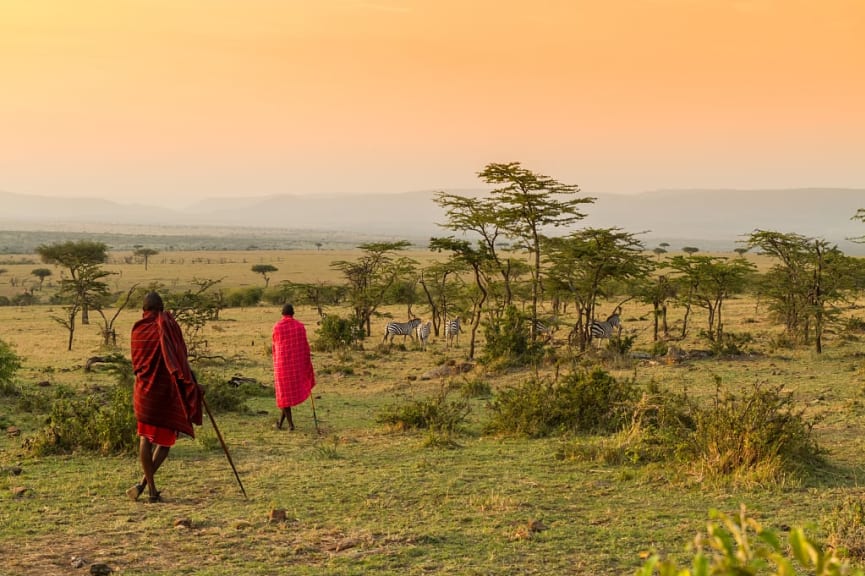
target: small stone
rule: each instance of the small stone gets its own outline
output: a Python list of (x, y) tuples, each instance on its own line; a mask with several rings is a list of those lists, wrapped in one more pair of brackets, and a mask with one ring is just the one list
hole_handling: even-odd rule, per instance
[(73, 556), (71, 560), (71, 566), (74, 568), (79, 569), (83, 567), (87, 564), (86, 560), (80, 557), (77, 557)]
[(107, 576), (114, 571), (106, 564), (102, 563), (95, 563), (90, 566), (90, 574), (94, 576)]
[(6, 430), (7, 435), (12, 437), (17, 436), (19, 436), (21, 432), (19, 428), (15, 426), (9, 426)]
[(178, 529), (183, 528), (188, 528), (186, 529), (192, 528), (192, 520), (188, 518), (179, 518), (174, 521), (174, 527)]
[(12, 488), (12, 496), (15, 498), (19, 498), (23, 497), (23, 496), (28, 489), (29, 488), (21, 486), (17, 486)]

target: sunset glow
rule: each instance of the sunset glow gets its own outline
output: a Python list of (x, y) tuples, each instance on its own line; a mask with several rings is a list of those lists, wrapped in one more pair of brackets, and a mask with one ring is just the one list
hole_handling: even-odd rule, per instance
[(390, 192), (480, 186), (476, 173), (488, 162), (521, 161), (526, 167), (581, 186), (587, 194), (692, 187), (773, 188), (811, 186), (865, 187), (865, 3), (860, 0), (367, 0), (0, 0), (0, 191), (53, 196), (101, 196), (127, 201), (177, 202), (179, 198), (280, 194)]

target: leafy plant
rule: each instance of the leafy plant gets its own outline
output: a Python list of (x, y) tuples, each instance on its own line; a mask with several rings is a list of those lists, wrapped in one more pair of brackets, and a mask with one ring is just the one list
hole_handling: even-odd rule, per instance
[(559, 385), (536, 377), (519, 386), (501, 391), (490, 404), (492, 415), (487, 427), (487, 431), (512, 433), (536, 437), (569, 431), (594, 432), (610, 432), (620, 429), (627, 421), (639, 396), (639, 390), (633, 381), (616, 379), (603, 370), (597, 368), (589, 372), (577, 371), (565, 376)]
[(863, 571), (852, 568), (838, 557), (832, 549), (826, 550), (807, 536), (802, 528), (793, 528), (790, 533), (788, 546), (784, 545), (775, 532), (766, 528), (747, 515), (743, 504), (737, 518), (732, 518), (716, 510), (711, 510), (706, 532), (698, 534), (694, 541), (691, 568), (680, 568), (673, 559), (662, 560), (658, 555), (651, 556), (635, 574), (638, 576), (744, 576), (761, 574), (769, 576), (793, 576), (798, 573), (796, 566), (807, 570), (815, 576), (862, 576)]
[(718, 380), (714, 398), (711, 406), (701, 408), (695, 412), (696, 429), (694, 435), (695, 458), (704, 471), (714, 475), (726, 475), (757, 470), (762, 468), (772, 476), (805, 463), (817, 461), (821, 451), (812, 435), (812, 425), (804, 420), (803, 411), (794, 409), (791, 395), (783, 393), (782, 386), (768, 388), (757, 382), (749, 392), (738, 395), (728, 390), (722, 390)]
[(384, 408), (376, 418), (376, 422), (386, 424), (401, 429), (425, 429), (440, 433), (451, 434), (460, 432), (470, 411), (469, 403), (464, 398), (452, 401), (448, 400), (448, 391), (446, 387), (442, 387), (436, 395), (425, 399), (415, 400), (403, 405), (390, 405)]
[(12, 347), (4, 341), (0, 339), (0, 395), (7, 396), (14, 396), (20, 393), (14, 383), (14, 379), (17, 372), (21, 367), (21, 360), (14, 351)]
[(827, 543), (842, 556), (860, 561), (865, 560), (865, 501), (862, 497), (850, 495), (844, 498), (824, 521), (824, 526), (827, 533)]
[(345, 350), (355, 346), (357, 342), (363, 338), (363, 331), (352, 320), (343, 318), (337, 315), (328, 315), (322, 321), (318, 331), (318, 337), (313, 345), (315, 350), (325, 352), (329, 352)]

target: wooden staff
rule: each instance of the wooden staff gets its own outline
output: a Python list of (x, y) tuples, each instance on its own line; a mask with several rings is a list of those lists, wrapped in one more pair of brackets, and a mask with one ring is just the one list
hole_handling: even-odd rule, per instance
[(202, 395), (202, 403), (213, 426), (220, 443), (236, 478), (244, 497), (248, 499), (248, 498), (236, 468), (233, 462), (227, 447), (220, 432), (204, 397)]

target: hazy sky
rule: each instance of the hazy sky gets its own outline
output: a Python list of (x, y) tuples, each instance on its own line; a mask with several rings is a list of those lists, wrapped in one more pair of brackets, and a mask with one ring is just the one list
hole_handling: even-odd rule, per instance
[(528, 168), (581, 187), (585, 194), (693, 187), (865, 187), (865, 0), (0, 0), (0, 191), (55, 196), (95, 196), (172, 206), (203, 197), (305, 193), (360, 193), (481, 187), (476, 175), (489, 162), (519, 161)]

